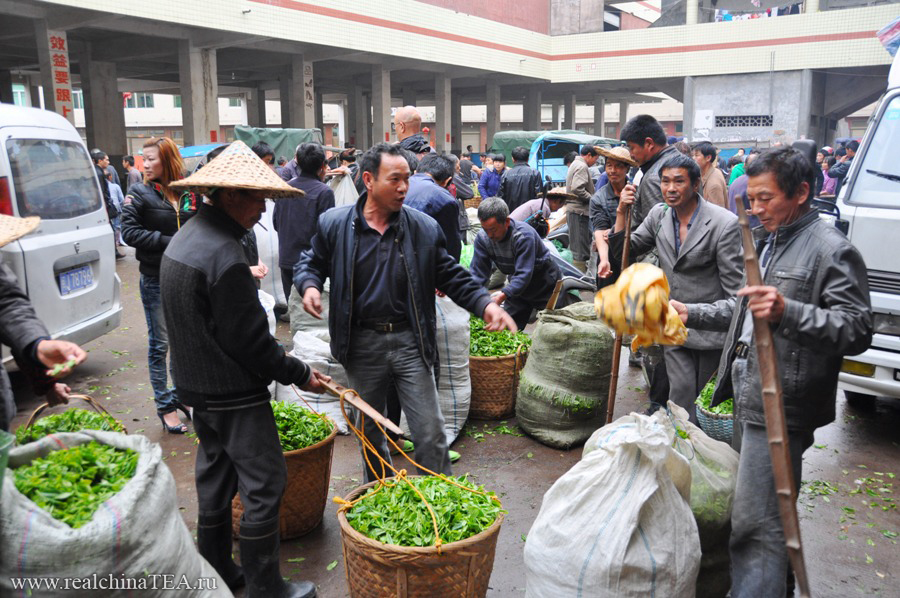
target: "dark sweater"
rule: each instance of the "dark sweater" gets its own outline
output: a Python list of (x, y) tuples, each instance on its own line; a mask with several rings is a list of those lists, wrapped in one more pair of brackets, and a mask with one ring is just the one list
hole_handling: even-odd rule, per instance
[(273, 226), (278, 233), (279, 255), (279, 268), (293, 268), (303, 251), (309, 248), (317, 227), (318, 218), (322, 213), (335, 206), (335, 198), (333, 190), (317, 178), (305, 174), (301, 174), (288, 182), (290, 185), (305, 192), (306, 196), (294, 198), (284, 198), (276, 201), (273, 216)]
[(267, 387), (273, 379), (284, 384), (304, 385), (310, 378), (310, 368), (304, 363), (288, 355), (269, 333), (267, 317), (261, 304), (240, 240), (247, 231), (217, 207), (204, 205), (196, 217), (183, 227), (166, 249), (160, 269), (163, 309), (168, 329), (175, 383), (180, 401), (197, 409), (224, 410), (245, 408), (270, 401)]

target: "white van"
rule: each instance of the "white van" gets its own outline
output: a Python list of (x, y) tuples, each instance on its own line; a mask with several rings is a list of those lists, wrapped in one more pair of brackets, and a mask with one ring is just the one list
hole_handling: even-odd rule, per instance
[(876, 396), (900, 397), (900, 157), (900, 62), (895, 58), (889, 77), (888, 90), (879, 101), (837, 200), (841, 218), (849, 224), (848, 237), (861, 253), (867, 266), (874, 318), (874, 335), (871, 347), (865, 353), (845, 360), (839, 378), (839, 386), (845, 391), (848, 401), (862, 406), (873, 403)]
[[(93, 165), (84, 143), (75, 128), (64, 118), (53, 112), (0, 103), (0, 213), (22, 217), (35, 215), (41, 217), (40, 226), (30, 234), (0, 249), (0, 259), (10, 267), (52, 336), (81, 344), (88, 342), (116, 328), (121, 319), (120, 281), (116, 273), (113, 235)], [(9, 360), (9, 351), (3, 348), (4, 361)]]

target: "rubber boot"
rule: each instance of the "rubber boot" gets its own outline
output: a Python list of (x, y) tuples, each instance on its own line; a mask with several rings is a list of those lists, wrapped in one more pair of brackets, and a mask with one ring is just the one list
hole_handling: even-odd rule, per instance
[(244, 585), (245, 581), (243, 570), (235, 564), (232, 555), (232, 526), (231, 507), (216, 512), (199, 514), (197, 531), (198, 545), (199, 552), (220, 575), (230, 590), (234, 590)]
[(292, 582), (285, 582), (280, 571), (280, 543), (279, 518), (274, 518), (262, 523), (250, 523), (242, 521), (240, 531), (241, 560), (246, 578), (246, 598), (316, 598), (316, 586), (310, 581)]

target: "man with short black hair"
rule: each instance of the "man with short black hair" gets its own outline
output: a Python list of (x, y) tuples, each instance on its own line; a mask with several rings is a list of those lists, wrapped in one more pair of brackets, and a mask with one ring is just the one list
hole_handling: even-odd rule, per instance
[[(433, 371), (437, 358), (434, 289), (441, 289), (457, 304), (484, 319), (489, 330), (516, 329), (513, 321), (447, 252), (443, 234), (433, 218), (404, 206), (410, 172), (402, 147), (380, 142), (364, 154), (360, 166), (366, 189), (354, 206), (340, 206), (320, 216), (317, 233), (295, 269), (294, 283), (302, 293), (304, 309), (314, 317), (322, 317), (321, 293), (325, 280), (330, 279), (329, 330), (332, 355), (345, 366), (351, 386), (377, 411), (384, 413), (386, 397), (395, 391), (409, 423), (417, 462), (432, 472), (451, 474), (451, 466)], [(391, 463), (387, 442), (371, 418), (365, 418), (364, 433), (382, 460)], [(377, 457), (362, 449), (374, 469), (365, 464), (365, 482), (372, 482), (383, 472)]]
[(554, 289), (560, 273), (547, 248), (534, 228), (528, 224), (510, 219), (508, 208), (502, 199), (494, 197), (483, 200), (478, 208), (478, 216), (482, 226), (475, 239), (473, 256), (470, 267), (473, 277), (478, 284), (485, 285), (491, 275), (492, 264), (509, 278), (506, 285), (491, 296), (493, 302), (504, 307), (520, 329), (527, 324), (533, 309), (544, 309)]
[(498, 153), (491, 156), (491, 160), (492, 168), (483, 172), (478, 184), (479, 193), (482, 198), (495, 197), (499, 191), (502, 178), (506, 165), (506, 158), (502, 153)]
[(127, 155), (123, 157), (122, 166), (127, 171), (126, 188), (125, 193), (127, 194), (133, 184), (143, 182), (143, 174), (134, 166), (135, 160), (132, 155)]
[(837, 197), (849, 171), (852, 161), (859, 147), (859, 142), (855, 140), (851, 140), (845, 147), (845, 154), (840, 157), (835, 165), (828, 169), (828, 176), (838, 180), (833, 194)]
[(518, 145), (511, 153), (515, 165), (502, 175), (500, 187), (497, 196), (503, 198), (511, 212), (526, 202), (538, 197), (542, 191), (542, 181), (540, 173), (535, 169), (530, 167), (528, 163), (529, 155), (529, 149)]
[(734, 296), (711, 303), (683, 304), (679, 301), (670, 302), (690, 329), (727, 332), (711, 405), (734, 397), (735, 437), (740, 453), (732, 514), (730, 548), (733, 598), (785, 597), (788, 559), (770, 455), (753, 318), (759, 318), (771, 326), (781, 387), (795, 489), (802, 486), (802, 454), (812, 444), (815, 429), (834, 421), (838, 377), (844, 356), (859, 354), (868, 348), (874, 333), (866, 266), (858, 250), (830, 223), (819, 218), (811, 203), (815, 181), (813, 164), (802, 152), (788, 146), (765, 151), (745, 169), (748, 177), (747, 197), (769, 237), (756, 246), (764, 285), (744, 287)]
[(115, 241), (115, 226), (114, 221), (119, 215), (119, 209), (113, 200), (108, 186), (107, 169), (109, 165), (109, 158), (107, 154), (98, 148), (91, 150), (90, 155), (94, 165), (95, 174), (101, 189), (101, 191), (110, 225), (114, 233), (114, 250), (116, 259), (121, 259), (126, 256), (119, 251)]
[(461, 153), (461, 158), (459, 163), (461, 176), (467, 181), (471, 182), (472, 178), (472, 172), (474, 164), (471, 160), (471, 154), (470, 150)]
[(628, 184), (623, 191), (623, 197), (627, 196), (632, 203), (632, 230), (636, 229), (655, 205), (664, 201), (660, 186), (659, 171), (666, 160), (680, 153), (674, 146), (667, 145), (667, 139), (663, 128), (655, 118), (649, 115), (638, 115), (629, 120), (622, 129), (620, 139), (625, 142), (633, 159), (640, 165), (642, 176), (638, 187)]
[(699, 192), (706, 200), (720, 207), (727, 208), (727, 185), (721, 170), (717, 166), (718, 149), (708, 141), (701, 141), (693, 146), (691, 155), (700, 168), (701, 172), (701, 184)]
[(589, 213), (590, 200), (595, 191), (590, 169), (598, 160), (599, 153), (593, 145), (588, 144), (583, 146), (580, 151), (580, 155), (574, 159), (568, 169), (566, 179), (566, 191), (573, 196), (567, 202), (567, 221), (569, 233), (569, 248), (573, 254), (574, 266), (582, 272), (586, 272), (586, 263), (590, 256), (591, 236), (591, 229)]
[(310, 247), (312, 239), (316, 232), (316, 226), (320, 215), (335, 206), (334, 191), (323, 182), (327, 168), (324, 149), (319, 143), (309, 142), (298, 145), (295, 158), (299, 171), (298, 176), (288, 181), (289, 185), (305, 193), (305, 197), (275, 202), (273, 217), (273, 226), (278, 233), (279, 255), (279, 265), (286, 302), (290, 299), (294, 268), (300, 258), (301, 253)]
[(439, 225), (445, 237), (447, 252), (458, 262), (461, 252), (459, 205), (447, 189), (454, 173), (454, 163), (449, 157), (436, 154), (427, 154), (422, 159), (415, 174), (410, 177), (409, 186), (404, 203), (407, 206), (431, 216)]

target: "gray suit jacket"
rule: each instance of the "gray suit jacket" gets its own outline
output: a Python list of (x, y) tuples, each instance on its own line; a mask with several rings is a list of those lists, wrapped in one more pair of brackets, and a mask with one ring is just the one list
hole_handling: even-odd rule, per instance
[[(670, 297), (684, 303), (710, 303), (735, 296), (741, 285), (743, 272), (742, 248), (738, 220), (734, 214), (701, 198), (699, 200), (699, 210), (677, 257), (675, 255), (675, 235), (672, 211), (665, 203), (655, 205), (631, 237), (631, 255), (640, 255), (654, 248), (658, 251), (660, 268), (665, 272), (670, 288)], [(693, 349), (722, 349), (725, 339), (725, 333), (690, 329), (685, 347)], [(620, 260), (624, 231), (609, 236), (611, 252)]]

